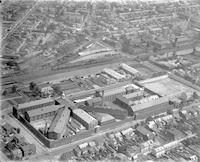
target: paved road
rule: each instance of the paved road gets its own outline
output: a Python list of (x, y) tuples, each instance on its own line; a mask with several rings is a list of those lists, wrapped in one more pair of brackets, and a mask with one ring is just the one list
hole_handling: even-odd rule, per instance
[(26, 140), (30, 143), (32, 143), (36, 145), (36, 152), (39, 154), (45, 153), (49, 151), (47, 147), (46, 149), (46, 145), (45, 147), (44, 144), (39, 141), (39, 139), (35, 138), (37, 137), (33, 135), (23, 124), (19, 122), (16, 118), (8, 116), (7, 114), (5, 117), (5, 121), (9, 123), (15, 127), (18, 128), (20, 128), (20, 132), (21, 130), (20, 134), (24, 136)]
[(37, 155), (30, 157), (32, 158), (30, 159), (35, 161), (39, 159), (41, 160), (42, 159), (49, 159), (47, 160), (53, 159), (53, 157), (59, 154), (61, 154), (71, 150), (74, 146), (78, 145), (85, 142), (88, 142), (97, 138), (106, 134), (107, 133), (114, 131), (115, 131), (128, 128), (128, 127), (133, 126), (138, 123), (142, 121), (143, 120), (136, 120), (138, 121), (134, 121), (126, 123), (123, 125), (117, 128), (113, 129), (108, 129), (104, 131), (93, 135), (87, 138), (77, 141), (73, 142), (69, 144), (65, 145), (55, 148), (51, 149), (51, 151), (50, 152), (46, 154)]

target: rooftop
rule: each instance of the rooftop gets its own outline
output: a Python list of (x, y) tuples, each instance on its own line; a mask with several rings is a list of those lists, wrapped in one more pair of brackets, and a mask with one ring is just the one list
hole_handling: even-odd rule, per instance
[(70, 115), (70, 110), (67, 108), (63, 108), (59, 109), (49, 129), (49, 132), (63, 133), (62, 132), (65, 126), (69, 119)]
[(41, 108), (35, 109), (28, 111), (27, 112), (30, 118), (31, 117), (39, 115), (44, 114), (51, 112), (56, 111), (61, 108), (64, 108), (64, 105), (49, 105), (51, 106), (46, 106)]
[(85, 121), (88, 121), (86, 122), (91, 123), (96, 120), (96, 119), (83, 110), (81, 109), (74, 109), (73, 112), (75, 114), (81, 118)]
[(54, 100), (50, 98), (44, 98), (46, 99), (37, 100), (29, 102), (28, 102), (21, 104), (18, 105), (18, 109), (22, 109), (34, 106), (39, 105), (46, 104), (44, 103), (54, 102)]

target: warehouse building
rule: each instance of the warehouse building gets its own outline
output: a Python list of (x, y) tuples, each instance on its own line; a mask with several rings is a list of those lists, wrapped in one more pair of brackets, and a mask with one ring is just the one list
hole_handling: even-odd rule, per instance
[(26, 120), (30, 122), (36, 120), (48, 117), (55, 115), (57, 110), (61, 108), (64, 108), (64, 105), (50, 105), (52, 106), (47, 106), (40, 108), (31, 110), (24, 113), (25, 117)]
[(136, 69), (124, 63), (123, 62), (120, 66), (124, 71), (134, 76), (138, 76), (139, 75), (139, 71)]
[(60, 138), (62, 135), (62, 133), (64, 133), (66, 126), (66, 125), (69, 120), (71, 111), (67, 108), (62, 108), (58, 110), (56, 115), (52, 122), (48, 131), (48, 138), (52, 139), (56, 139), (55, 140)]
[(117, 80), (118, 81), (123, 81), (125, 78), (125, 76), (120, 74), (120, 73), (117, 72), (112, 69), (106, 68), (104, 68), (103, 71), (105, 73), (111, 77)]
[(17, 111), (19, 111), (23, 113), (27, 111), (31, 111), (30, 110), (39, 108), (47, 106), (53, 105), (55, 104), (55, 100), (54, 100), (50, 98), (44, 98), (46, 99), (37, 100), (21, 104), (20, 104), (16, 107), (13, 108), (13, 113), (16, 114), (17, 114)]
[(85, 129), (91, 129), (98, 125), (98, 121), (93, 117), (83, 110), (81, 109), (74, 109), (72, 112), (72, 117), (76, 119), (78, 121), (85, 127), (87, 128)]

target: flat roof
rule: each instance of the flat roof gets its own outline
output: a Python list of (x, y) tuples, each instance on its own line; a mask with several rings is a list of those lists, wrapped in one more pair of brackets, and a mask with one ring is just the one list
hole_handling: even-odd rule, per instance
[(18, 104), (18, 109), (22, 109), (30, 107), (37, 105), (41, 105), (42, 104), (51, 102), (56, 101), (50, 98), (44, 98), (46, 99), (37, 100), (29, 102), (24, 103), (22, 104)]
[(96, 119), (83, 110), (81, 109), (74, 109), (73, 112), (75, 114), (86, 122), (88, 123), (92, 123), (94, 121), (98, 121)]

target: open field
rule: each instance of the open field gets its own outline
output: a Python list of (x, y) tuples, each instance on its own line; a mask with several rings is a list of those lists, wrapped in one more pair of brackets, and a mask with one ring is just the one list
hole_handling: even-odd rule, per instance
[(149, 89), (154, 92), (162, 96), (166, 96), (178, 93), (179, 92), (184, 92), (195, 91), (195, 90), (187, 86), (182, 84), (183, 83), (178, 82), (167, 77), (162, 77), (162, 78), (155, 80), (151, 80), (144, 82), (142, 82), (142, 83), (144, 87)]

